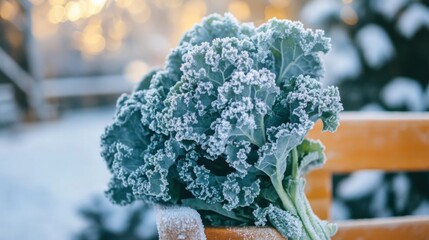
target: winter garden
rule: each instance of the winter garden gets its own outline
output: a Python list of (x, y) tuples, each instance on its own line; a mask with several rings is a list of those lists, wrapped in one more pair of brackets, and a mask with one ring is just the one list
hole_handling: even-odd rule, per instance
[(0, 180), (0, 239), (358, 239), (383, 239), (387, 238), (426, 239), (429, 233), (429, 116), (425, 111), (429, 110), (429, 47), (429, 4), (418, 1), (335, 1), (323, 0), (302, 2), (226, 0), (217, 2), (197, 0), (24, 1), (6, 0), (0, 3)]

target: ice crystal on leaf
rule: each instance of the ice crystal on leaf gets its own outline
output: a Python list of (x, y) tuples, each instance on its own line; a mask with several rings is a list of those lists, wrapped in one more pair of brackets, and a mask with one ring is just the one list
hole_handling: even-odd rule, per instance
[(106, 128), (101, 140), (102, 154), (112, 174), (112, 178), (107, 194), (113, 202), (124, 205), (136, 200), (167, 205), (172, 204), (188, 206), (199, 211), (206, 225), (270, 225), (289, 238), (327, 239), (333, 234), (331, 226), (319, 220), (312, 212), (305, 197), (303, 176), (312, 169), (321, 166), (325, 161), (321, 142), (305, 139), (306, 134), (319, 119), (323, 122), (324, 130), (335, 131), (338, 125), (338, 114), (342, 109), (337, 88), (333, 87), (324, 88), (320, 82), (323, 75), (323, 69), (319, 55), (329, 50), (329, 41), (320, 30), (305, 29), (301, 23), (274, 19), (256, 28), (251, 24), (241, 24), (231, 15), (220, 16), (215, 14), (208, 17), (186, 34), (169, 56), (164, 67), (151, 72), (144, 77), (133, 93), (119, 98), (113, 123)]

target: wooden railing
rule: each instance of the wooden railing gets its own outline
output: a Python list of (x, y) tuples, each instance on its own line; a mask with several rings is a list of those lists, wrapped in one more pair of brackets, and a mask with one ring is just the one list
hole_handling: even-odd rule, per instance
[[(321, 140), (325, 146), (328, 160), (324, 167), (311, 173), (307, 176), (308, 182), (306, 191), (315, 213), (322, 219), (329, 219), (329, 215), (332, 197), (332, 175), (336, 173), (348, 173), (353, 171), (374, 169), (388, 171), (429, 171), (429, 114), (391, 113), (368, 114), (362, 113), (347, 113), (342, 115), (340, 128), (334, 133), (321, 132), (320, 122), (310, 133), (309, 138)], [(339, 231), (334, 239), (429, 239), (429, 216), (427, 217), (401, 217), (384, 219), (364, 220), (339, 222)]]

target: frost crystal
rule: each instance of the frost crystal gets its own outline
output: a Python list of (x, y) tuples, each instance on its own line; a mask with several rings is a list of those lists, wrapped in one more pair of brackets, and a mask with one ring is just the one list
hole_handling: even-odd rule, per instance
[[(126, 204), (139, 200), (164, 205), (180, 205), (192, 207), (200, 212), (206, 225), (272, 225), (283, 235), (292, 238), (316, 238), (315, 231), (326, 237), (324, 226), (307, 205), (302, 205), (305, 199), (300, 178), (310, 170), (323, 164), (325, 160), (321, 143), (304, 139), (307, 133), (319, 119), (323, 122), (324, 130), (334, 131), (338, 125), (338, 114), (342, 109), (337, 87), (323, 87), (320, 82), (324, 74), (319, 54), (329, 51), (330, 41), (322, 31), (305, 29), (301, 23), (274, 19), (257, 28), (250, 24), (241, 24), (231, 15), (220, 16), (215, 14), (205, 18), (201, 24), (185, 34), (178, 47), (171, 52), (164, 68), (153, 71), (146, 76), (131, 95), (123, 95), (118, 101), (114, 122), (106, 128), (101, 140), (102, 154), (112, 174), (112, 179), (107, 194), (116, 204)], [(175, 239), (186, 237), (184, 232), (176, 232)]]

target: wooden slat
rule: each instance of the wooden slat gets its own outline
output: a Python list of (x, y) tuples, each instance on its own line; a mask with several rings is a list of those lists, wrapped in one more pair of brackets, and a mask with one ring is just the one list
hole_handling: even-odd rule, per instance
[(325, 146), (328, 161), (324, 168), (325, 170), (335, 172), (351, 172), (356, 170), (371, 169), (382, 169), (388, 171), (402, 171), (425, 170), (429, 170), (429, 114), (424, 114), (386, 113), (375, 115), (369, 115), (348, 113), (342, 115), (341, 124), (336, 133), (321, 132), (322, 127), (320, 122), (316, 124), (315, 128), (309, 133), (309, 138), (321, 140)]
[(317, 216), (322, 219), (328, 219), (329, 217), (332, 194), (332, 177), (331, 173), (326, 171), (321, 170), (317, 170), (309, 173), (306, 177), (307, 181), (306, 188), (306, 194), (314, 211)]
[(326, 198), (310, 198), (309, 201), (313, 211), (320, 219), (325, 219), (323, 220), (329, 219), (330, 215), (330, 210), (331, 200)]
[(263, 239), (272, 240), (287, 240), (279, 234), (275, 229), (266, 227), (261, 228), (259, 227), (241, 227), (223, 228), (205, 227), (205, 233), (208, 240), (239, 240), (243, 239), (248, 240), (259, 240)]
[(425, 240), (429, 240), (429, 217), (417, 217), (401, 217), (380, 219), (360, 220), (354, 220), (338, 222), (338, 232), (332, 239), (345, 240), (352, 240), (356, 239), (367, 240), (394, 239), (402, 239)]
[(309, 198), (326, 198), (331, 196), (332, 192), (331, 175), (333, 175), (329, 172), (321, 170), (316, 170), (311, 172), (305, 177), (307, 181), (306, 188), (306, 196)]

